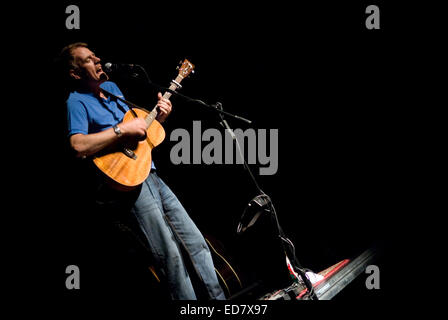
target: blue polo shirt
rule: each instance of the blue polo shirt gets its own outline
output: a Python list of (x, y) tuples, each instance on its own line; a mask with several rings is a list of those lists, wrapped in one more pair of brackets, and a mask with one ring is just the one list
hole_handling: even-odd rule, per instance
[[(70, 93), (66, 103), (67, 107), (68, 135), (79, 134), (88, 134), (100, 132), (109, 128), (121, 122), (125, 113), (130, 108), (125, 104), (110, 97), (106, 100), (96, 96), (90, 92), (79, 92), (75, 91)], [(122, 93), (114, 82), (106, 81), (99, 86), (118, 97), (125, 99), (124, 98)], [(154, 170), (154, 163), (152, 163), (152, 167)]]
[[(79, 92), (75, 91), (70, 93), (67, 102), (68, 135), (70, 136), (77, 133), (86, 134), (96, 133), (102, 131), (111, 127), (122, 121), (125, 111), (129, 110), (128, 106), (120, 101), (116, 101), (110, 97), (106, 100), (98, 97), (90, 92)], [(122, 93), (116, 84), (108, 81), (101, 84), (100, 86), (106, 90), (119, 97), (123, 97)]]

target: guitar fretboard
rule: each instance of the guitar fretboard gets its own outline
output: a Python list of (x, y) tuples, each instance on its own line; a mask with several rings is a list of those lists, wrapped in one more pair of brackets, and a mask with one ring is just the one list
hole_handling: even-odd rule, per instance
[[(146, 117), (145, 119), (147, 127), (149, 128), (149, 127), (157, 116), (157, 105)], [(172, 91), (176, 91), (174, 90), (178, 89), (178, 85), (183, 79), (183, 77), (179, 74), (174, 81), (171, 82), (171, 84), (169, 88)], [(163, 98), (167, 99), (171, 99), (170, 98), (172, 94), (168, 91), (163, 94)]]

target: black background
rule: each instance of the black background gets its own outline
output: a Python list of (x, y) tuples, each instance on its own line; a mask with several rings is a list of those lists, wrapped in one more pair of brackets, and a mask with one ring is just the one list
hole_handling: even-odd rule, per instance
[[(12, 78), (14, 103), (27, 106), (11, 113), (15, 123), (23, 118), (33, 123), (25, 131), (29, 156), (18, 159), (19, 166), (26, 169), (26, 180), (16, 179), (11, 183), (13, 198), (26, 213), (20, 216), (17, 256), (25, 261), (23, 275), (31, 264), (38, 270), (37, 285), (30, 290), (28, 278), (18, 287), (37, 296), (44, 288), (49, 297), (70, 303), (84, 297), (89, 300), (110, 295), (121, 298), (138, 295), (153, 299), (157, 293), (146, 290), (151, 281), (135, 260), (119, 250), (108, 229), (101, 226), (101, 219), (86, 209), (81, 188), (87, 182), (80, 173), (67, 145), (65, 121), (65, 93), (53, 68), (53, 62), (63, 46), (76, 41), (86, 42), (101, 60), (143, 65), (153, 82), (166, 87), (176, 75), (175, 66), (186, 57), (196, 65), (195, 73), (184, 82), (183, 94), (212, 103), (222, 101), (225, 110), (253, 120), (252, 128), (279, 129), (279, 168), (274, 176), (259, 176), (257, 164), (251, 166), (261, 187), (273, 200), (282, 228), (295, 245), (297, 256), (302, 265), (317, 272), (346, 258), (352, 259), (368, 248), (376, 245), (383, 254), (379, 264), (382, 269), (382, 290), (368, 291), (364, 285), (365, 275), (338, 296), (338, 300), (378, 301), (389, 297), (391, 272), (388, 258), (393, 255), (394, 233), (403, 214), (401, 207), (407, 196), (403, 190), (409, 178), (402, 152), (409, 142), (403, 127), (406, 121), (400, 84), (406, 76), (405, 42), (408, 30), (395, 20), (401, 11), (377, 0), (381, 13), (381, 30), (366, 30), (365, 23), (367, 2), (338, 3), (317, 1), (311, 4), (247, 2), (179, 3), (145, 3), (128, 1), (113, 3), (65, 2), (51, 5), (35, 4), (14, 11), (20, 17), (8, 26), (12, 32), (4, 39), (13, 49), (9, 56), (17, 69)], [(245, 236), (236, 235), (236, 227), (244, 208), (257, 191), (241, 165), (173, 165), (168, 157), (174, 142), (169, 141), (169, 133), (176, 128), (184, 128), (192, 132), (192, 121), (202, 121), (202, 130), (219, 127), (216, 115), (200, 106), (172, 97), (174, 111), (165, 125), (167, 139), (153, 153), (159, 174), (175, 192), (201, 230), (222, 242), (226, 254), (246, 279), (245, 285), (262, 280), (264, 293), (285, 287), (289, 284), (279, 243), (275, 238), (270, 220), (265, 216)], [(112, 75), (128, 99), (150, 109), (156, 100), (156, 91), (137, 80), (118, 75)], [(72, 263), (81, 268), (82, 290), (70, 291), (65, 288), (65, 267)], [(67, 30), (65, 8), (70, 4), (78, 4), (81, 14), (80, 30)], [(231, 127), (245, 129), (250, 126), (236, 120), (229, 120)]]

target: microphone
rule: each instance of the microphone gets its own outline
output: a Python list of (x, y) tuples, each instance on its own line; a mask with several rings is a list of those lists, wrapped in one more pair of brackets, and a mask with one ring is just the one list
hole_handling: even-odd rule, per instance
[(133, 68), (137, 66), (133, 64), (121, 64), (108, 62), (104, 64), (104, 69), (106, 72), (110, 72), (124, 70), (130, 70), (135, 69)]

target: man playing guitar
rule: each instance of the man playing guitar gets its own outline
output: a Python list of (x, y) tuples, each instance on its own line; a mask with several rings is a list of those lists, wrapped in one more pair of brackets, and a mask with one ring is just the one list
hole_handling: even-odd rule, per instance
[[(104, 184), (96, 200), (103, 210), (119, 210), (134, 217), (143, 233), (157, 266), (165, 276), (172, 299), (195, 300), (197, 297), (185, 265), (182, 249), (191, 261), (194, 271), (206, 289), (210, 299), (225, 299), (224, 293), (219, 284), (209, 249), (204, 238), (175, 195), (157, 174), (153, 163), (151, 172), (141, 185), (125, 192), (113, 190)], [(67, 101), (68, 130), (70, 145), (79, 157), (91, 157), (125, 141), (134, 140), (138, 142), (147, 138), (147, 122), (139, 116), (128, 121), (122, 121), (129, 108), (124, 102), (104, 96), (103, 89), (119, 97), (124, 97), (115, 83), (108, 81), (109, 77), (103, 70), (99, 58), (83, 43), (74, 43), (65, 47), (61, 53), (61, 59), (64, 64), (66, 74), (68, 74), (74, 85)], [(157, 113), (156, 120), (163, 123), (172, 110), (172, 103), (158, 92)]]

